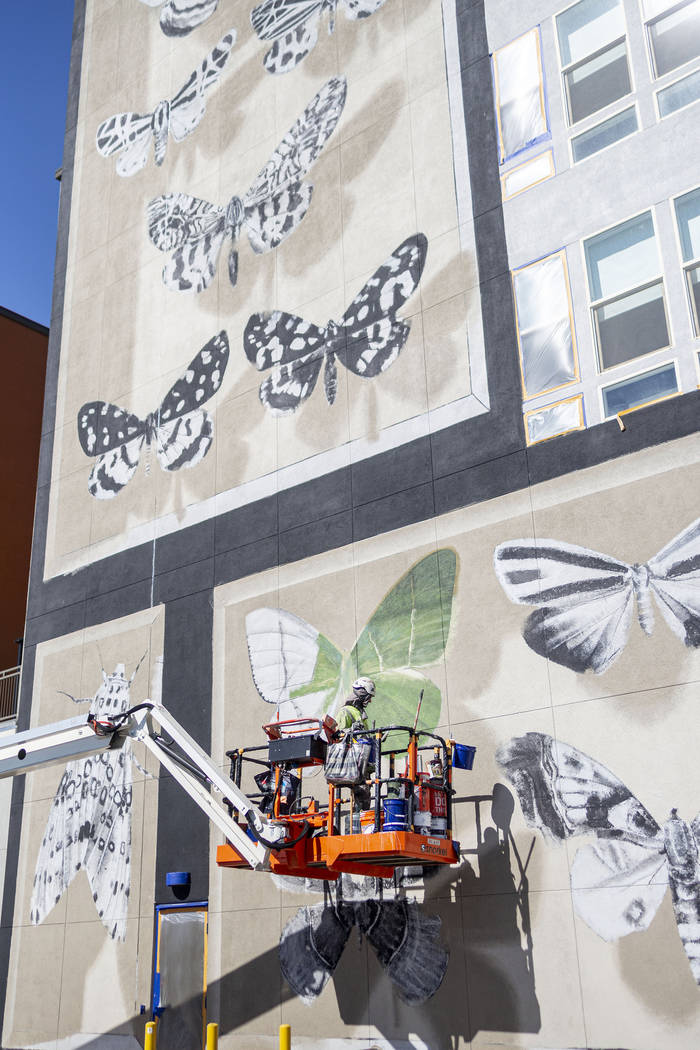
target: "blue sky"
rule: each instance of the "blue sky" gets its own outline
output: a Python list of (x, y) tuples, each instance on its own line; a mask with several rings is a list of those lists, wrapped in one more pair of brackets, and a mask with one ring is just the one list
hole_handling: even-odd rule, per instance
[(0, 139), (4, 161), (0, 167), (0, 199), (2, 203), (0, 269), (0, 305), (41, 323), (49, 325), (60, 184), (53, 178), (62, 161), (73, 12), (73, 0), (42, 0), (38, 3), (3, 3), (2, 28), (0, 35), (0, 82), (3, 105), (0, 109)]

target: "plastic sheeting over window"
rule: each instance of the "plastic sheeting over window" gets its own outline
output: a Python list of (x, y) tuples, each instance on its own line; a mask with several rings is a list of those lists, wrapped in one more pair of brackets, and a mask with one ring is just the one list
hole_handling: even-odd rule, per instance
[(525, 414), (526, 431), (528, 444), (532, 444), (584, 428), (582, 397), (578, 396), (541, 409), (534, 410)]
[(579, 377), (571, 316), (568, 278), (564, 253), (558, 253), (539, 262), (515, 271), (513, 277), (516, 304), (523, 384), (526, 397), (531, 397), (574, 381)]
[(539, 33), (538, 29), (533, 29), (494, 53), (493, 64), (500, 143), (500, 156), (502, 161), (543, 137), (548, 131), (547, 119), (545, 107)]

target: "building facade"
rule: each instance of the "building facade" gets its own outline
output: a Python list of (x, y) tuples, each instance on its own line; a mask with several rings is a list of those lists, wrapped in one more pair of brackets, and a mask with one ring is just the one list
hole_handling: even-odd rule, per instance
[[(222, 1047), (273, 1047), (283, 1021), (299, 1048), (614, 1047), (643, 1050), (697, 1047), (700, 1028), (699, 778), (693, 756), (700, 672), (699, 187), (700, 1), (524, 0), (218, 1), (76, 0), (59, 236), (19, 718), (25, 729), (105, 706), (159, 698), (225, 771), (228, 749), (262, 743), (263, 722), (338, 710), (356, 674), (376, 678), (375, 722), (411, 722), (423, 690), (420, 727), (477, 747), (474, 771), (457, 774), (454, 808), (460, 865), (380, 882), (347, 877), (331, 888), (216, 867), (218, 834), (168, 777), (134, 747), (103, 761), (32, 773), (14, 781), (2, 916), (3, 1047), (136, 1047), (165, 977), (161, 1046), (200, 1046), (203, 1020), (218, 1021)], [(167, 884), (171, 872), (189, 872), (184, 890)]]

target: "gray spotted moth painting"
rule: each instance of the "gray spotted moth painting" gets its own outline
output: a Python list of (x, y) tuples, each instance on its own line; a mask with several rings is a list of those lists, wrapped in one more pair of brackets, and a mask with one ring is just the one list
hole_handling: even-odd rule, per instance
[[(488, 410), (479, 272), (475, 245), (455, 0), (270, 3), (124, 0), (107, 6), (88, 0), (74, 168), (69, 192), (71, 217), (44, 577), (58, 576), (297, 484), (402, 445)], [(173, 399), (215, 331), (225, 333), (230, 353), (217, 383), (197, 378), (184, 398)], [(108, 40), (124, 40), (112, 77), (99, 79), (93, 71), (109, 65)]]

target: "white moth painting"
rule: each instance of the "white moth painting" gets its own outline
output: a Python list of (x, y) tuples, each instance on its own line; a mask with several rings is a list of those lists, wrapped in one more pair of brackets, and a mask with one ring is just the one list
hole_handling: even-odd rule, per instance
[(265, 165), (242, 196), (235, 195), (223, 207), (181, 192), (166, 194), (152, 199), (148, 206), (148, 234), (156, 249), (172, 254), (162, 273), (163, 284), (171, 290), (201, 292), (209, 286), (215, 276), (221, 251), (225, 243), (229, 241), (228, 270), (230, 283), (235, 286), (238, 276), (238, 254), (236, 243), (244, 230), (254, 252), (260, 254), (277, 248), (301, 223), (311, 203), (314, 185), (303, 180), (333, 132), (344, 108), (346, 97), (346, 81), (344, 77), (335, 77), (328, 80), (313, 98), (273, 152)]
[(170, 36), (185, 36), (209, 18), (217, 8), (219, 0), (164, 0), (141, 0), (147, 7), (161, 7), (159, 22), (164, 34)]
[(148, 453), (153, 443), (161, 469), (168, 472), (196, 466), (206, 455), (213, 441), (214, 427), (212, 416), (201, 406), (213, 396), (221, 386), (229, 355), (229, 345), (226, 332), (222, 331), (203, 347), (168, 392), (158, 408), (143, 419), (110, 402), (96, 401), (85, 403), (78, 412), (78, 438), (84, 454), (97, 458), (89, 476), (88, 489), (91, 495), (102, 500), (114, 498), (132, 478), (138, 466), (144, 443)]
[(590, 669), (599, 674), (605, 672), (620, 655), (628, 639), (635, 608), (644, 634), (651, 635), (654, 624), (653, 598), (664, 619), (678, 639), (691, 649), (700, 647), (700, 521), (699, 517), (645, 564), (631, 565), (604, 554), (557, 540), (523, 539), (500, 544), (493, 553), (496, 576), (511, 601), (536, 607), (525, 623), (523, 634), (526, 644), (537, 653), (580, 674)]
[(99, 125), (96, 135), (96, 148), (103, 157), (118, 155), (116, 170), (121, 177), (133, 176), (146, 165), (153, 142), (156, 165), (161, 166), (166, 156), (169, 133), (176, 142), (180, 142), (195, 130), (204, 116), (206, 105), (205, 94), (217, 84), (236, 39), (236, 30), (230, 30), (217, 44), (171, 100), (161, 100), (151, 113), (124, 112), (113, 115)]
[[(127, 907), (130, 888), (132, 780), (132, 743), (127, 739), (121, 748), (67, 763), (53, 801), (37, 858), (30, 907), (30, 920), (35, 925), (43, 922), (81, 870), (86, 872), (98, 916), (112, 939), (125, 940)], [(118, 664), (110, 675), (102, 671), (102, 684), (92, 699), (69, 698), (76, 703), (90, 703), (90, 712), (98, 720), (108, 721), (130, 708), (130, 688), (140, 663), (130, 679), (126, 679), (124, 664)]]
[(337, 363), (361, 378), (371, 379), (385, 372), (397, 359), (409, 335), (410, 321), (398, 320), (397, 312), (414, 292), (421, 278), (427, 252), (427, 239), (419, 232), (402, 242), (364, 285), (338, 322), (331, 320), (323, 327), (319, 327), (298, 316), (280, 311), (253, 314), (247, 323), (243, 339), (246, 355), (259, 371), (271, 369), (271, 373), (260, 386), (259, 394), (262, 404), (274, 415), (292, 414), (312, 393), (323, 368), (326, 399), (331, 406), (336, 400), (338, 377)]
[(352, 882), (348, 876), (341, 876), (341, 892), (325, 889), (325, 902), (300, 908), (284, 927), (280, 941), (280, 964), (283, 975), (294, 992), (308, 1005), (312, 1005), (333, 975), (353, 930), (366, 937), (383, 969), (391, 979), (401, 999), (412, 1005), (425, 1002), (436, 993), (445, 975), (449, 959), (448, 952), (440, 941), (441, 919), (424, 912), (419, 902), (404, 899), (386, 900), (364, 895), (361, 884), (375, 880), (358, 879)]
[(251, 11), (251, 21), (253, 28), (260, 39), (265, 41), (274, 40), (273, 46), (266, 54), (263, 61), (264, 67), (272, 74), (284, 73), (293, 69), (305, 58), (316, 45), (322, 15), (328, 14), (328, 34), (333, 34), (336, 14), (340, 8), (348, 20), (366, 19), (384, 5), (387, 0), (262, 0)]
[(601, 764), (575, 748), (544, 734), (532, 732), (512, 740), (498, 751), (496, 758), (517, 792), (526, 821), (550, 839), (560, 841), (576, 835), (593, 835), (598, 841), (577, 851), (570, 871), (574, 909), (596, 934), (608, 942), (649, 927), (669, 886), (679, 934), (696, 982), (700, 985), (700, 814), (690, 824), (673, 809), (662, 827), (619, 779)]

